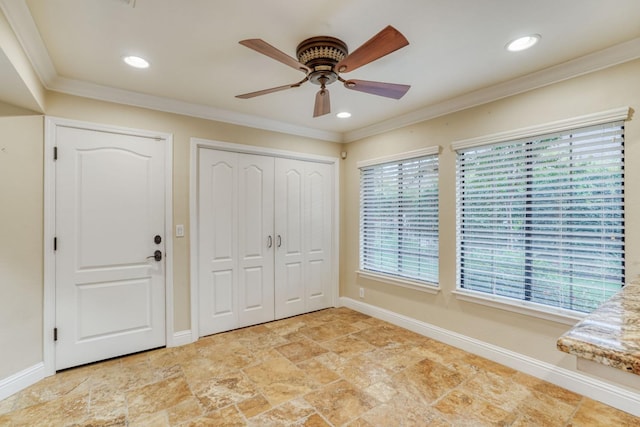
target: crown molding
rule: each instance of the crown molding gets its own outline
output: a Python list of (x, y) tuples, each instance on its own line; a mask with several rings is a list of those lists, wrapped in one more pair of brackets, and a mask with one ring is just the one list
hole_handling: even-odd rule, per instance
[(346, 143), (383, 133), (521, 93), (576, 77), (640, 58), (640, 37), (591, 54), (580, 57), (552, 67), (424, 107), (418, 110), (365, 127), (343, 133), (320, 130), (197, 104), (189, 103), (65, 78), (58, 76), (25, 1), (17, 0), (0, 0), (0, 8), (6, 17), (42, 83), (46, 89), (79, 96), (223, 122), (242, 126), (312, 138), (325, 141)]
[(0, 0), (0, 7), (10, 25), (42, 84), (48, 89), (50, 84), (57, 76), (55, 68), (44, 43), (35, 24), (25, 1), (5, 0)]
[(282, 122), (216, 108), (204, 105), (180, 101), (164, 97), (160, 97), (96, 84), (67, 78), (57, 77), (49, 85), (48, 89), (67, 94), (104, 101), (161, 111), (248, 127), (294, 135), (317, 139), (330, 142), (342, 142), (342, 135), (337, 132), (332, 132), (299, 126), (288, 123)]
[(590, 73), (640, 58), (640, 38), (636, 38), (600, 51), (580, 57), (552, 67), (482, 89), (468, 93), (442, 102), (436, 103), (410, 113), (343, 134), (343, 142), (352, 142), (367, 137), (390, 131), (483, 104)]

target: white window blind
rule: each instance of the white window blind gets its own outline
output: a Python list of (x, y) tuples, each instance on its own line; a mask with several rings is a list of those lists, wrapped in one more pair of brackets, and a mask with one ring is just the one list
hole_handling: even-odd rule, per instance
[(360, 270), (384, 274), (434, 284), (438, 284), (438, 155), (429, 155), (420, 157), (361, 168), (360, 203)]
[(624, 285), (624, 126), (622, 121), (501, 143), (459, 150), (457, 156), (457, 224), (458, 288), (580, 312), (590, 312)]

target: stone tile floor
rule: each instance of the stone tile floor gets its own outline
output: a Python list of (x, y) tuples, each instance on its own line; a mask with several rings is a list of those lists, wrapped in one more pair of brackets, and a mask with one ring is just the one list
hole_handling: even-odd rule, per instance
[(640, 419), (566, 390), (482, 358), (345, 308), (325, 310), (204, 338), (193, 344), (176, 348), (160, 349), (64, 371), (0, 402), (0, 426), (349, 426), (353, 427), (382, 426), (640, 426)]

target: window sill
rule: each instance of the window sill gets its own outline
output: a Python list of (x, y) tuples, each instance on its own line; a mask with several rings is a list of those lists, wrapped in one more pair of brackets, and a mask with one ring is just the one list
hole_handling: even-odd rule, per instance
[(520, 301), (492, 295), (487, 295), (477, 292), (459, 289), (452, 292), (458, 300), (474, 303), (517, 313), (548, 320), (572, 326), (584, 318), (586, 314), (573, 313), (568, 310), (560, 309), (548, 308), (538, 304), (525, 301)]
[(395, 285), (419, 291), (433, 294), (437, 294), (441, 291), (438, 285), (415, 281), (396, 277), (383, 274), (370, 272), (361, 270), (357, 270), (356, 273), (359, 277), (376, 281), (383, 283)]

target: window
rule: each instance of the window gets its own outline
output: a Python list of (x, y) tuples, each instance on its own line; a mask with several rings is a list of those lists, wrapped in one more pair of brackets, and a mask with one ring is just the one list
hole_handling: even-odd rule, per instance
[(384, 163), (361, 166), (360, 199), (360, 271), (379, 273), (409, 280), (434, 284), (438, 282), (438, 154), (432, 154)]
[(555, 307), (576, 312), (589, 312), (618, 291), (624, 284), (624, 122), (620, 121), (494, 144), (457, 149), (457, 229), (458, 289), (528, 302), (534, 306)]

